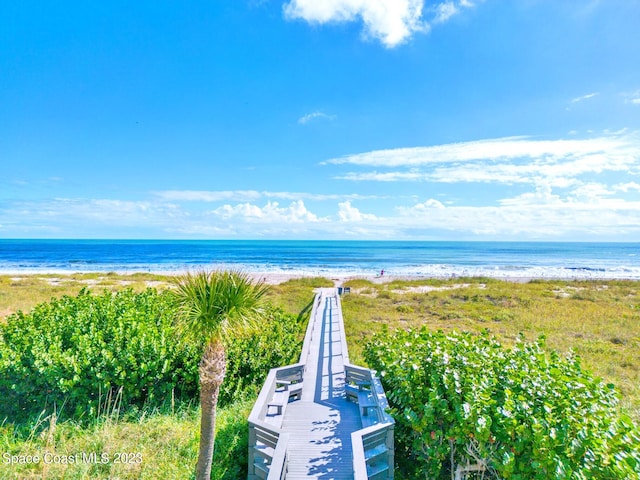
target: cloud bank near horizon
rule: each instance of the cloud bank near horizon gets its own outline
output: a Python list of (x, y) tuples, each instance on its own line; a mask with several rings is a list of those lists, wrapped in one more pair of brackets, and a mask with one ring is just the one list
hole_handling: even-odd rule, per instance
[[(371, 151), (326, 160), (321, 163), (337, 188), (349, 187), (349, 193), (253, 190), (169, 190), (149, 192), (141, 199), (67, 198), (6, 202), (0, 209), (0, 236), (60, 236), (69, 228), (75, 228), (82, 237), (82, 226), (117, 227), (136, 238), (153, 231), (153, 236), (188, 238), (324, 238), (392, 239), (617, 240), (635, 241), (640, 235), (640, 135), (636, 132), (619, 132), (582, 139), (537, 139), (529, 137), (509, 137), (440, 145)], [(474, 188), (487, 189), (489, 183), (494, 196), (480, 199), (472, 194)], [(368, 189), (356, 186), (364, 183), (389, 185), (374, 195)], [(425, 186), (416, 190), (407, 190), (406, 184)], [(465, 194), (453, 194), (457, 187)]]

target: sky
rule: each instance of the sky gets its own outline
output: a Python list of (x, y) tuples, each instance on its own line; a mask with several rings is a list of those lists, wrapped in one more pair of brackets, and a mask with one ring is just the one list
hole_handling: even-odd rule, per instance
[(640, 240), (640, 5), (636, 0), (157, 0), (91, 2), (63, 0), (0, 0), (0, 238), (263, 239), (481, 240), (532, 241), (636, 241)]

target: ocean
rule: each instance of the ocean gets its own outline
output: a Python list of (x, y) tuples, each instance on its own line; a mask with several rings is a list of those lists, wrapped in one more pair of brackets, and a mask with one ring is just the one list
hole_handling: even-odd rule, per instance
[(198, 269), (231, 268), (252, 272), (301, 275), (341, 276), (378, 275), (383, 270), (388, 275), (444, 277), (465, 276), (485, 276), (499, 278), (631, 279), (640, 280), (640, 243), (469, 242), (371, 241), (252, 241), (86, 240), (26, 240), (0, 239), (0, 273), (15, 273), (116, 272), (120, 273), (181, 271)]

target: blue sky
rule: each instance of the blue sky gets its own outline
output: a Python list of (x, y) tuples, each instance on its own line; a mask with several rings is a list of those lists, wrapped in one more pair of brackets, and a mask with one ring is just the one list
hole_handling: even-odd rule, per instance
[(630, 0), (244, 0), (100, 2), (24, 0), (0, 3), (0, 238), (86, 238), (563, 240), (638, 241), (640, 233), (640, 4)]

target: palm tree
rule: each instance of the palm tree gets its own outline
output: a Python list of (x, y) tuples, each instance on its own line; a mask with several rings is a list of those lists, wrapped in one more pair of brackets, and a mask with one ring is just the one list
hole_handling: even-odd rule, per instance
[(226, 361), (225, 344), (231, 336), (243, 333), (253, 326), (260, 313), (267, 287), (263, 282), (254, 283), (248, 275), (235, 271), (202, 271), (194, 273), (187, 273), (177, 279), (174, 297), (178, 308), (179, 322), (186, 334), (192, 336), (204, 344), (203, 355), (199, 365), (201, 417), (199, 454), (196, 469), (196, 480), (210, 480), (215, 436), (216, 407), (220, 388), (226, 372)]

